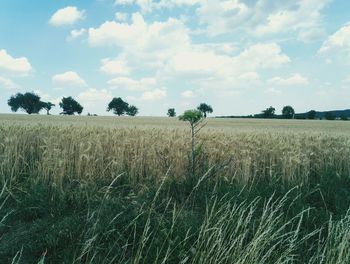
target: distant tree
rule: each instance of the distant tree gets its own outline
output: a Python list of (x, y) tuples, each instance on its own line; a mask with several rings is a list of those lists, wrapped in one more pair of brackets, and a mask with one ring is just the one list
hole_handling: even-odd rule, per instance
[(74, 115), (74, 113), (78, 113), (79, 115), (82, 113), (83, 109), (83, 107), (75, 100), (70, 96), (71, 97), (63, 97), (60, 103), (59, 104), (60, 108), (64, 109), (63, 110), (61, 114), (68, 115)]
[(120, 97), (116, 98), (113, 98), (111, 102), (108, 105), (107, 110), (108, 112), (112, 110), (113, 110), (113, 113), (119, 116), (124, 115), (127, 111), (129, 107), (129, 104), (121, 99)]
[(169, 108), (167, 114), (169, 117), (175, 117), (176, 115), (175, 109), (173, 108)]
[(41, 97), (34, 93), (29, 92), (23, 93), (25, 94), (18, 93), (10, 98), (8, 101), (8, 104), (13, 112), (17, 112), (19, 108), (20, 109), (24, 110), (26, 113), (31, 114), (38, 114), (43, 108), (43, 103), (40, 99), (40, 98)]
[(328, 120), (335, 120), (335, 118), (336, 118), (332, 112), (326, 112), (325, 115), (325, 119)]
[(47, 112), (47, 115), (50, 115), (50, 113), (49, 113), (52, 108), (53, 107), (56, 105), (50, 102), (42, 102), (43, 104), (43, 110), (44, 108)]
[(284, 106), (282, 110), (282, 116), (287, 119), (291, 119), (294, 118), (295, 112), (293, 108), (294, 107), (287, 105), (289, 106)]
[(130, 105), (126, 111), (126, 114), (130, 116), (135, 116), (137, 115), (139, 111), (137, 107), (133, 105)]
[(263, 117), (266, 118), (273, 118), (275, 115), (275, 108), (271, 106), (270, 107), (262, 111)]
[(310, 119), (315, 119), (316, 117), (316, 111), (314, 110), (310, 110), (307, 114), (307, 118)]
[(341, 121), (342, 120), (345, 121), (349, 120), (348, 119), (347, 115), (343, 114), (340, 116)]
[(207, 117), (207, 113), (212, 113), (213, 111), (212, 107), (209, 105), (205, 103), (202, 103), (196, 108), (203, 113), (205, 119)]
[(307, 119), (307, 115), (303, 114), (297, 114), (293, 117), (296, 119), (303, 120)]

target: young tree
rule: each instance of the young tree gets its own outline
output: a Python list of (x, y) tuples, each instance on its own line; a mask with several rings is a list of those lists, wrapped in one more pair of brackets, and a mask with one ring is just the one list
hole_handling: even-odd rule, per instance
[(209, 105), (205, 103), (201, 103), (197, 108), (197, 110), (201, 111), (203, 114), (205, 119), (207, 117), (207, 113), (212, 113), (213, 111), (212, 107)]
[(275, 115), (275, 108), (271, 106), (270, 107), (262, 111), (263, 117), (266, 118), (273, 118)]
[(8, 101), (8, 104), (13, 112), (17, 112), (19, 108), (20, 109), (24, 110), (26, 113), (31, 114), (38, 114), (43, 108), (43, 103), (40, 99), (40, 98), (41, 97), (34, 93), (27, 92), (23, 94), (19, 93), (18, 93), (10, 98)]
[(201, 111), (197, 110), (186, 110), (183, 115), (179, 116), (179, 120), (185, 121), (189, 122), (189, 123), (191, 127), (191, 159), (192, 175), (196, 174), (195, 173), (195, 160), (196, 156), (195, 151), (196, 144), (195, 140), (196, 136), (200, 130), (205, 126), (200, 124), (203, 119), (203, 114)]
[(74, 113), (78, 113), (79, 115), (82, 113), (83, 109), (83, 107), (75, 100), (71, 97), (63, 97), (60, 103), (59, 104), (60, 108), (64, 109), (63, 110), (61, 114), (68, 115), (74, 115)]
[(169, 108), (167, 114), (169, 117), (175, 117), (176, 115), (175, 109), (173, 108)]
[(139, 111), (137, 107), (133, 105), (131, 105), (131, 107), (130, 105), (126, 111), (126, 114), (130, 116), (135, 116), (137, 115)]
[(282, 116), (287, 119), (291, 119), (294, 118), (295, 112), (293, 108), (294, 107), (287, 105), (289, 106), (285, 106), (282, 111)]
[(129, 104), (121, 99), (120, 97), (116, 98), (113, 98), (111, 102), (108, 105), (107, 110), (108, 112), (112, 110), (113, 110), (113, 113), (119, 116), (124, 115), (127, 111), (129, 107)]
[(316, 111), (314, 110), (312, 110), (307, 113), (307, 118), (310, 119), (315, 119), (316, 117)]
[(56, 105), (50, 102), (43, 102), (43, 110), (44, 108), (47, 112), (47, 115), (50, 115), (50, 113), (49, 113), (52, 108), (53, 107)]

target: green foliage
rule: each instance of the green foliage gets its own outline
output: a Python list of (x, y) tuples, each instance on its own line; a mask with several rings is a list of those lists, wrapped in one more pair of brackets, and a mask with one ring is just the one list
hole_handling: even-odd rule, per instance
[(130, 116), (135, 116), (137, 115), (139, 111), (137, 107), (133, 105), (132, 105), (128, 106), (128, 107), (126, 111), (126, 114)]
[(207, 113), (212, 113), (213, 111), (212, 107), (209, 105), (205, 103), (201, 103), (197, 108), (197, 110), (201, 111), (203, 114), (205, 119), (207, 117)]
[[(349, 239), (350, 235), (350, 191), (348, 134), (304, 133), (268, 133), (264, 130), (252, 132), (220, 132), (214, 127), (197, 137), (207, 143), (196, 147), (198, 169), (195, 177), (189, 177), (190, 172), (184, 159), (186, 148), (183, 143), (187, 136), (182, 130), (134, 129), (134, 119), (130, 129), (118, 128), (88, 127), (84, 122), (82, 126), (52, 125), (62, 118), (52, 118), (53, 122), (47, 125), (33, 124), (33, 117), (25, 125), (11, 124), (0, 126), (0, 263), (143, 263), (188, 263), (197, 264), (228, 263), (297, 264), (301, 263), (318, 264), (350, 263)], [(339, 122), (341, 132), (348, 124)], [(325, 126), (331, 127), (335, 125), (324, 122)], [(75, 121), (83, 118), (66, 118)], [(232, 154), (232, 161), (225, 162)]]
[[(219, 259), (224, 263), (291, 263), (331, 264), (336, 263), (350, 263), (350, 249), (347, 245), (350, 232), (350, 215), (347, 210), (350, 200), (349, 183), (331, 174), (323, 175), (323, 179), (338, 179), (333, 181), (315, 183), (311, 181), (297, 188), (288, 187), (278, 180), (257, 179), (247, 185), (228, 181), (213, 174), (204, 174), (198, 179), (188, 178), (180, 179), (165, 176), (161, 181), (144, 180), (137, 186), (129, 178), (120, 176), (110, 181), (98, 180), (77, 183), (74, 179), (67, 179), (64, 192), (43, 179), (16, 183), (17, 188), (10, 189), (11, 195), (6, 197), (6, 192), (1, 192), (0, 218), (7, 215), (1, 222), (0, 263), (10, 263), (15, 258), (20, 263), (37, 263), (44, 258), (46, 263), (196, 263), (215, 263)], [(335, 210), (334, 203), (342, 206)]]
[(271, 106), (270, 107), (262, 111), (263, 117), (266, 118), (274, 118), (275, 114), (275, 108)]
[(56, 105), (50, 102), (43, 102), (43, 110), (44, 108), (47, 112), (47, 115), (50, 115), (50, 113), (49, 113), (52, 108), (53, 107)]
[(81, 114), (83, 110), (83, 107), (75, 100), (71, 97), (63, 97), (60, 103), (59, 104), (60, 108), (64, 109), (63, 110), (61, 114), (68, 115), (74, 115), (74, 113)]
[(348, 119), (348, 117), (344, 114), (342, 114), (340, 118), (342, 121), (347, 121)]
[(26, 113), (31, 114), (37, 114), (43, 109), (44, 105), (44, 103), (40, 100), (40, 96), (39, 96), (34, 93), (27, 92), (23, 94), (19, 93), (18, 93), (10, 98), (8, 101), (8, 104), (13, 112), (17, 112), (19, 108), (20, 109), (23, 109)]
[(316, 111), (314, 110), (310, 110), (307, 114), (307, 118), (309, 119), (313, 119), (312, 120), (316, 118)]
[(282, 110), (282, 116), (286, 119), (292, 119), (294, 117), (295, 113), (294, 109), (292, 108), (294, 107), (288, 106), (284, 106)]
[(325, 115), (325, 119), (328, 120), (335, 120), (336, 117), (335, 116), (332, 112), (326, 112)]
[(200, 121), (203, 117), (203, 113), (201, 111), (197, 110), (186, 110), (183, 115), (179, 116), (179, 120), (183, 121), (187, 121), (192, 125), (193, 125)]
[(119, 97), (117, 98), (113, 98), (111, 102), (108, 105), (107, 110), (108, 112), (112, 110), (113, 110), (113, 113), (119, 116), (123, 115), (128, 111), (129, 105), (128, 103), (124, 101)]
[(191, 168), (192, 176), (195, 176), (196, 170), (196, 156), (197, 158), (196, 151), (196, 138), (199, 132), (205, 125), (200, 126), (201, 122), (203, 119), (203, 115), (201, 111), (197, 110), (186, 110), (183, 115), (179, 116), (179, 120), (186, 121), (190, 123), (191, 129)]
[(169, 108), (167, 114), (169, 117), (175, 117), (176, 115), (176, 113), (175, 108)]

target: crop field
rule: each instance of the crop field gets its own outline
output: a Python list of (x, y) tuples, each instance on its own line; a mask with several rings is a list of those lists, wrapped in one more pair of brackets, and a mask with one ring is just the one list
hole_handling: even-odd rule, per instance
[(195, 168), (191, 167), (191, 135), (188, 123), (172, 118), (146, 117), (93, 117), (0, 115), (0, 263), (222, 263), (314, 263), (337, 264), (350, 263), (350, 121), (227, 119), (207, 119), (203, 128), (196, 137)]

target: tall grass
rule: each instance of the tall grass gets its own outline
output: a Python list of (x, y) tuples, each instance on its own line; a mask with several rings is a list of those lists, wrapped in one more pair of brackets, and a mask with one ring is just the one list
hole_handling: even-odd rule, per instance
[(67, 126), (7, 124), (0, 127), (0, 179), (1, 183), (0, 204), (0, 263), (237, 263), (350, 263), (350, 211), (350, 138), (346, 135), (328, 135), (321, 133), (285, 133), (260, 131), (233, 133), (209, 129), (200, 135), (201, 147), (197, 149), (196, 176), (191, 173), (189, 134), (182, 128), (167, 129), (159, 128), (119, 128), (84, 126)]

